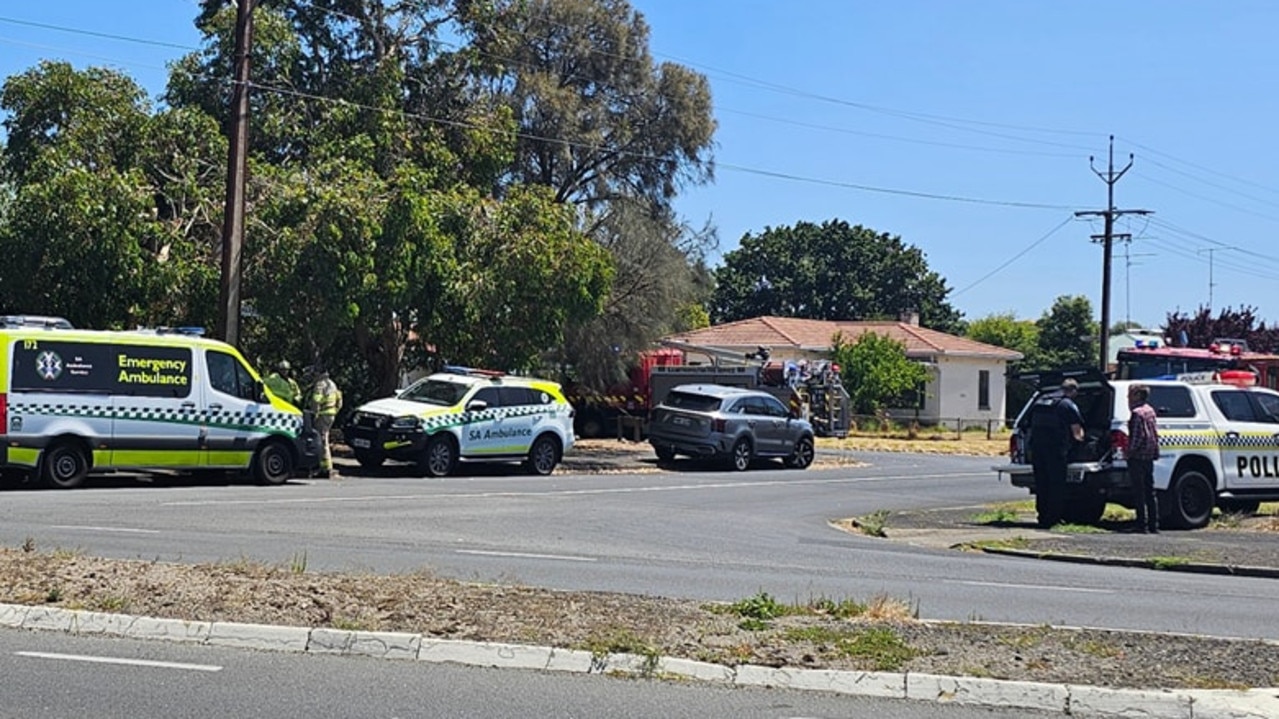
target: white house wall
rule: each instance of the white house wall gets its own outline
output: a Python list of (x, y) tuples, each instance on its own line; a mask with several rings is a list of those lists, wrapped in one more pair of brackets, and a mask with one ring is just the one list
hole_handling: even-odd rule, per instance
[[(936, 394), (939, 401), (937, 418), (945, 424), (950, 425), (957, 420), (963, 420), (963, 425), (985, 427), (990, 420), (1000, 425), (1004, 421), (1006, 397), (1005, 361), (971, 357), (948, 357), (944, 355), (937, 359), (939, 381)], [(989, 372), (989, 407), (984, 409), (979, 406), (979, 373), (983, 370)]]

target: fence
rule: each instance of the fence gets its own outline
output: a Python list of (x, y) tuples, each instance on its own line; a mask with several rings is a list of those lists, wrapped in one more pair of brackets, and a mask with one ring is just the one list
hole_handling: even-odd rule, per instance
[(923, 420), (877, 415), (852, 415), (850, 435), (879, 435), (903, 436), (907, 438), (943, 436), (961, 440), (966, 433), (984, 432), (986, 439), (993, 439), (1008, 428), (1009, 420), (989, 418), (944, 418)]

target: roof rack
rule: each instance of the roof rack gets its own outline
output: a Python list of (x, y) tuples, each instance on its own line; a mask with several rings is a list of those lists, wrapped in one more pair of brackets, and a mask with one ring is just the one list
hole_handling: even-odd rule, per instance
[(0, 319), (0, 326), (7, 328), (28, 328), (61, 329), (67, 330), (74, 329), (73, 325), (64, 318), (55, 316), (33, 315), (2, 315)]

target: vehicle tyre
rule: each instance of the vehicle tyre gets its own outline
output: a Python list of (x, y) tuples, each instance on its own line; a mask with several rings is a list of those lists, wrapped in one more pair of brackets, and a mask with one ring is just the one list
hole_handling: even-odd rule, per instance
[(355, 449), (353, 452), (354, 456), (361, 467), (368, 469), (375, 469), (381, 466), (384, 462), (386, 458), (384, 454), (375, 450)]
[(74, 489), (82, 486), (87, 476), (89, 467), (85, 452), (78, 444), (64, 440), (55, 444), (46, 451), (43, 459), (41, 473), (45, 484), (51, 487), (61, 489)]
[(420, 470), (427, 476), (434, 477), (445, 477), (453, 472), (458, 461), (458, 452), (457, 447), (451, 435), (445, 434), (438, 434), (429, 439), (418, 465)]
[(599, 438), (604, 436), (604, 423), (602, 415), (597, 412), (589, 412), (584, 414), (578, 419), (577, 436), (584, 438)]
[(1070, 497), (1063, 508), (1063, 518), (1067, 523), (1082, 525), (1097, 525), (1105, 512), (1106, 500), (1104, 496), (1092, 494), (1077, 494)]
[(804, 436), (797, 440), (793, 453), (784, 460), (787, 467), (795, 469), (805, 469), (811, 465), (814, 459), (815, 451), (813, 437)]
[(1212, 481), (1203, 473), (1195, 469), (1190, 469), (1180, 473), (1174, 480), (1169, 495), (1169, 523), (1173, 528), (1194, 529), (1206, 526), (1211, 516), (1215, 500), (1215, 488)]
[(271, 441), (264, 444), (255, 454), (253, 462), (253, 473), (257, 482), (264, 485), (281, 485), (293, 477), (294, 469), (294, 464), (292, 456), (288, 448), (282, 443), (278, 441)]
[(750, 440), (744, 437), (737, 440), (733, 446), (729, 458), (729, 465), (732, 470), (737, 471), (744, 471), (748, 469), (753, 457), (753, 448)]
[(552, 473), (560, 459), (560, 447), (558, 439), (549, 434), (544, 434), (535, 439), (524, 465), (530, 474), (541, 476), (546, 476)]
[(655, 446), (654, 448), (658, 461), (662, 463), (670, 462), (674, 460), (676, 456), (676, 452), (674, 448), (669, 446)]
[(1217, 505), (1223, 512), (1239, 514), (1255, 514), (1260, 506), (1260, 500), (1232, 499), (1223, 499), (1218, 500)]

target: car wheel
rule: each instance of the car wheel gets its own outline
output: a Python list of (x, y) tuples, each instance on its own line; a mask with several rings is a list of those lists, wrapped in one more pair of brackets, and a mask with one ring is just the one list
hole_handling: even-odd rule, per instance
[(1260, 506), (1260, 502), (1256, 500), (1230, 499), (1219, 499), (1217, 505), (1222, 512), (1240, 514), (1255, 514)]
[(813, 438), (806, 436), (802, 436), (796, 443), (793, 453), (785, 459), (786, 466), (795, 469), (804, 469), (810, 466), (814, 459), (815, 452)]
[(654, 448), (656, 456), (659, 462), (670, 462), (674, 460), (676, 456), (676, 452), (674, 448), (669, 446), (655, 446)]
[(1197, 470), (1192, 469), (1183, 472), (1175, 478), (1170, 493), (1170, 510), (1169, 519), (1172, 526), (1177, 528), (1192, 529), (1205, 527), (1210, 519), (1215, 499), (1215, 489), (1213, 484), (1205, 474)]
[(357, 461), (363, 468), (370, 469), (374, 469), (379, 467), (385, 462), (385, 454), (372, 450), (366, 450), (358, 449), (354, 451), (354, 455)]
[(1097, 525), (1105, 512), (1106, 500), (1104, 496), (1091, 494), (1086, 495), (1078, 494), (1068, 498), (1062, 512), (1064, 521), (1072, 524), (1085, 525)]
[(544, 434), (536, 439), (529, 452), (525, 465), (530, 474), (545, 476), (552, 473), (559, 461), (560, 457), (559, 441), (552, 435)]
[(253, 474), (258, 483), (266, 485), (281, 485), (293, 477), (293, 459), (287, 447), (278, 441), (272, 441), (267, 443), (258, 450), (254, 457), (253, 466)]
[(733, 446), (729, 458), (729, 467), (735, 471), (744, 471), (748, 469), (753, 457), (753, 450), (752, 445), (749, 439), (744, 437), (737, 440)]
[(430, 439), (427, 444), (418, 466), (428, 477), (444, 477), (454, 472), (458, 459), (458, 453), (452, 437), (447, 434), (438, 434)]
[(88, 461), (82, 448), (73, 442), (63, 441), (54, 445), (46, 451), (42, 466), (42, 478), (47, 485), (61, 489), (74, 489), (83, 485), (88, 473)]
[(603, 416), (596, 412), (589, 412), (581, 416), (578, 421), (577, 435), (583, 438), (598, 438), (605, 437)]

